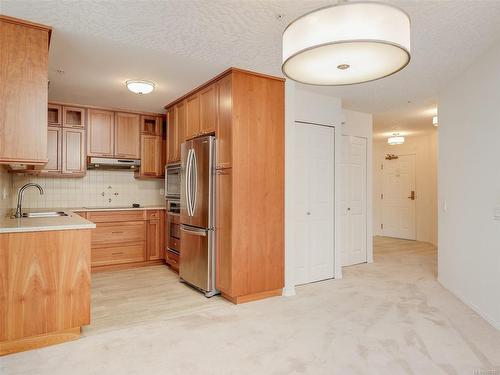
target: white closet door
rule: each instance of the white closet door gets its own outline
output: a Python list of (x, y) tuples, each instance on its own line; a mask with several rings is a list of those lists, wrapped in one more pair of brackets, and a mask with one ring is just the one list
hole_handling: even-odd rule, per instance
[(367, 262), (367, 189), (367, 177), (366, 173), (367, 167), (367, 146), (365, 138), (349, 136), (342, 136), (342, 158), (341, 162), (342, 174), (341, 223), (342, 232), (341, 253), (342, 265), (344, 266)]
[(382, 174), (383, 174), (382, 225), (381, 231), (384, 236), (413, 240), (416, 240), (415, 199), (415, 155), (399, 155), (397, 159), (389, 160), (384, 160)]
[(302, 123), (295, 123), (295, 159), (296, 177), (295, 186), (297, 198), (294, 203), (295, 228), (294, 232), (295, 264), (295, 284), (301, 284), (333, 278), (334, 274), (334, 169), (335, 139), (334, 128)]

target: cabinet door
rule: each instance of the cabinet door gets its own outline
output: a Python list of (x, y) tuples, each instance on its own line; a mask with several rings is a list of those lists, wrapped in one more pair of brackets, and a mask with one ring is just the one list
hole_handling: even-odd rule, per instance
[(200, 134), (200, 98), (199, 94), (195, 94), (186, 100), (186, 139), (189, 139), (195, 137)]
[[(216, 203), (217, 207), (216, 212), (216, 247), (217, 255), (216, 280), (217, 288), (229, 295), (233, 295), (232, 270), (233, 265), (232, 260), (232, 172), (231, 168), (230, 169), (217, 170), (216, 181)], [(244, 275), (239, 276), (244, 277)]]
[(63, 128), (63, 137), (62, 141), (63, 145), (62, 150), (62, 173), (72, 174), (77, 173), (85, 174), (85, 131), (81, 129), (75, 129)]
[(217, 162), (216, 164), (217, 168), (229, 168), (232, 164), (232, 78), (230, 74), (220, 80), (217, 84), (218, 100), (217, 132), (216, 153)]
[(161, 258), (161, 230), (160, 219), (150, 219), (148, 222), (148, 227), (147, 248), (148, 246), (147, 260), (155, 260)]
[(43, 168), (43, 172), (61, 172), (61, 157), (62, 135), (62, 129), (59, 127), (55, 127), (49, 126), (47, 136), (47, 146), (48, 162)]
[(0, 19), (0, 143), (0, 162), (6, 164), (22, 164), (43, 165), (47, 163), (47, 131), (48, 115), (47, 111), (48, 95), (48, 49), (49, 33), (47, 28), (41, 27), (30, 27), (23, 25), (22, 21), (16, 22)]
[(167, 149), (166, 151), (167, 155), (166, 157), (167, 163), (171, 163), (175, 161), (176, 155), (176, 138), (177, 128), (175, 118), (175, 113), (176, 111), (174, 107), (167, 109), (167, 116), (166, 114), (167, 122)]
[(62, 124), (62, 107), (59, 105), (52, 104), (48, 104), (48, 125), (51, 126), (61, 126)]
[(186, 139), (186, 102), (184, 101), (177, 104), (176, 107), (176, 122), (177, 136), (175, 144), (176, 150), (175, 161), (180, 162), (180, 146)]
[(200, 133), (207, 134), (215, 132), (216, 128), (217, 120), (217, 87), (215, 84), (206, 88), (200, 92)]
[(62, 122), (63, 127), (72, 127), (84, 129), (85, 125), (85, 108), (71, 107), (64, 106), (63, 109), (63, 124)]
[(89, 112), (89, 117), (87, 133), (87, 155), (92, 156), (113, 157), (114, 153), (114, 112), (109, 111), (95, 110), (90, 109)]
[(157, 116), (152, 116), (142, 115), (140, 116), (141, 120), (141, 134), (157, 135), (161, 136), (162, 118)]
[(161, 175), (160, 162), (161, 164), (161, 137), (153, 135), (141, 135), (141, 159), (140, 176), (146, 176), (157, 177)]
[(114, 149), (114, 156), (122, 158), (127, 158), (140, 159), (140, 116), (136, 114), (124, 113), (117, 113), (115, 114)]

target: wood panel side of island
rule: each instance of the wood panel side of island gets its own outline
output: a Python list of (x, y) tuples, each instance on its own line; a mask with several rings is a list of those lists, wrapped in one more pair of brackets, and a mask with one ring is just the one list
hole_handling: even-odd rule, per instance
[(27, 350), (44, 343), (49, 344), (62, 341), (53, 338), (74, 339), (81, 326), (90, 324), (91, 278), (91, 264), (90, 253), (91, 230), (87, 229), (54, 231), (11, 233), (0, 234), (0, 355), (9, 354), (14, 347), (16, 351)]

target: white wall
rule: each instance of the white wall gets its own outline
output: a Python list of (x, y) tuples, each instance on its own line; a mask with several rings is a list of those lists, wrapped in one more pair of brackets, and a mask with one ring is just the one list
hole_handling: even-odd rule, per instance
[[(335, 127), (335, 158), (336, 162), (335, 175), (335, 206), (340, 208), (340, 189), (341, 185), (340, 170), (337, 163), (340, 163), (341, 143), (341, 134), (349, 135), (366, 136), (371, 150), (371, 115), (350, 111), (343, 111), (340, 98), (324, 95), (309, 91), (304, 86), (287, 79), (285, 86), (285, 282), (284, 295), (295, 295), (294, 269), (295, 270), (294, 262), (293, 231), (299, 229), (294, 226), (294, 215), (292, 208), (296, 193), (293, 182), (296, 177), (293, 163), (294, 157), (294, 122), (299, 121)], [(342, 278), (340, 258), (340, 214), (336, 210), (335, 219), (335, 278)], [(367, 173), (371, 177), (371, 162), (367, 167)], [(342, 122), (346, 122), (346, 131), (343, 130)], [(367, 201), (371, 207), (371, 196), (369, 195)], [(366, 227), (371, 229), (372, 223), (368, 222)]]
[(500, 208), (500, 44), (498, 44), (454, 80), (439, 96), (439, 218), (438, 279), (447, 288), (475, 310), (493, 325), (500, 329), (500, 218), (494, 219), (495, 208)]
[(165, 203), (161, 189), (163, 189), (163, 179), (141, 180), (135, 179), (131, 171), (110, 171), (88, 170), (84, 178), (57, 178), (37, 177), (26, 175), (13, 175), (13, 189), (10, 203), (13, 208), (16, 203), (18, 189), (28, 182), (39, 183), (44, 189), (46, 194), (40, 195), (37, 189), (29, 189), (25, 191), (23, 207), (30, 208), (59, 208), (105, 206), (124, 206), (136, 203), (143, 205), (164, 205)]
[(404, 144), (391, 146), (387, 144), (387, 139), (374, 141), (373, 168), (374, 183), (373, 194), (373, 231), (375, 235), (381, 235), (381, 231), (380, 226), (382, 222), (382, 202), (380, 198), (383, 187), (383, 182), (381, 166), (385, 159), (385, 154), (407, 155), (412, 154), (416, 154), (416, 213), (416, 239), (419, 241), (429, 242), (437, 246), (437, 130), (427, 135), (406, 137)]
[(372, 230), (373, 214), (373, 201), (372, 197), (373, 183), (372, 159), (373, 155), (373, 148), (372, 135), (373, 123), (372, 114), (353, 111), (344, 109), (343, 111), (344, 117), (344, 122), (342, 128), (342, 135), (366, 138), (367, 150), (367, 164), (366, 168), (367, 178), (367, 186), (366, 184), (367, 198), (366, 200), (367, 204), (367, 243), (367, 262), (373, 262), (373, 243), (372, 238), (373, 234)]

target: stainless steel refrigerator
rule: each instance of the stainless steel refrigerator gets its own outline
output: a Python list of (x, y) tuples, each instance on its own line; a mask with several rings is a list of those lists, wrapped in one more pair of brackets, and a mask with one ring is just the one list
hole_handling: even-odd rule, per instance
[(218, 293), (215, 287), (215, 238), (214, 234), (215, 228), (215, 137), (209, 136), (187, 141), (181, 145), (181, 201), (180, 214), (181, 248), (179, 273), (181, 280), (200, 290), (208, 297), (212, 296)]

